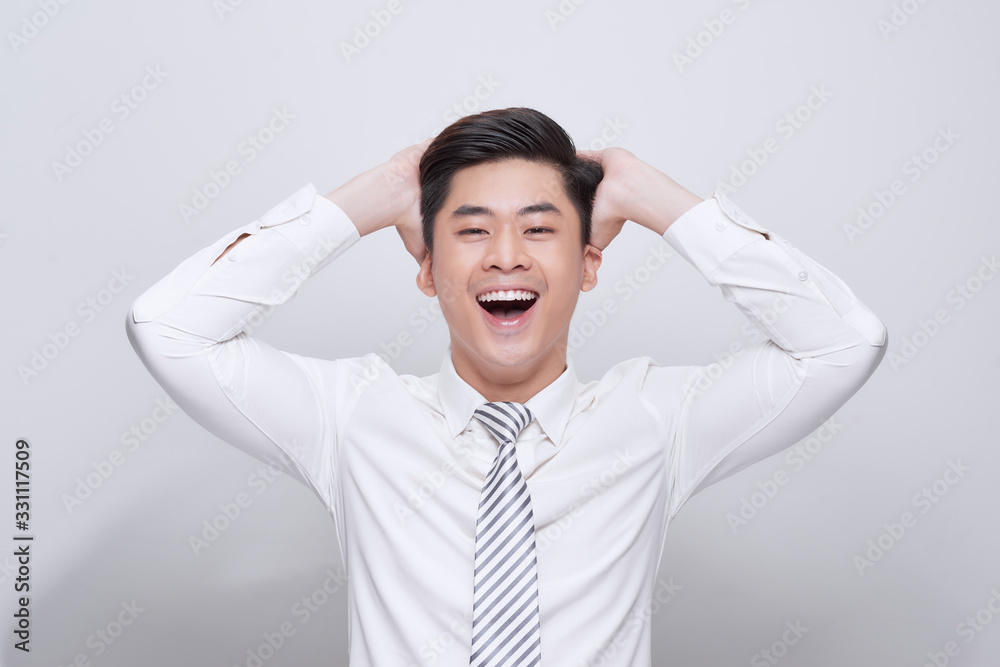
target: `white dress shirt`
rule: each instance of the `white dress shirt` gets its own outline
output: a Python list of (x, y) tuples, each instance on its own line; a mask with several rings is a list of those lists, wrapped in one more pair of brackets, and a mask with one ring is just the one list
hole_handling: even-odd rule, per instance
[[(262, 216), (190, 257), (136, 300), (127, 319), (128, 338), (148, 370), (184, 411), (217, 436), (307, 485), (332, 513), (347, 574), (351, 666), (441, 665), (466, 667), (469, 663), (477, 507), (483, 482), (497, 451), (497, 443), (472, 414), (486, 399), (457, 375), (448, 350), (436, 375), (399, 375), (374, 352), (358, 358), (316, 359), (275, 349), (250, 335), (248, 324), (290, 298), (307, 276), (324, 267), (361, 238), (346, 214), (309, 183)], [(542, 664), (648, 666), (651, 660), (650, 606), (668, 524), (693, 493), (797, 442), (825, 421), (867, 380), (885, 354), (886, 327), (837, 276), (755, 222), (718, 191), (676, 220), (662, 236), (764, 334), (729, 365), (661, 367), (649, 356), (616, 363), (599, 381), (578, 382), (570, 355), (563, 374), (525, 403), (535, 417), (519, 436), (515, 451), (531, 494), (536, 529)], [(215, 263), (225, 248), (244, 233), (251, 234)]]

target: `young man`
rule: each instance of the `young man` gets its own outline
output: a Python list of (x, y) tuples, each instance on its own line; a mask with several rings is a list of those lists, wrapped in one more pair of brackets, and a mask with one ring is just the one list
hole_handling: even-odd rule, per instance
[[(192, 256), (136, 300), (126, 322), (129, 338), (148, 370), (188, 414), (218, 436), (308, 485), (333, 515), (348, 576), (351, 665), (367, 665), (650, 665), (649, 609), (667, 525), (693, 493), (797, 442), (834, 413), (870, 376), (886, 351), (886, 328), (840, 279), (749, 217), (719, 192), (704, 201), (622, 148), (578, 154), (563, 129), (538, 111), (518, 108), (487, 112), (459, 120), (430, 142), (408, 148), (323, 197), (309, 184), (260, 217)], [(569, 324), (580, 292), (594, 288), (602, 253), (628, 219), (649, 229), (667, 241), (758, 328), (763, 342), (735, 358), (728, 367), (658, 367), (649, 356), (622, 361), (596, 382), (578, 383), (567, 347)], [(398, 375), (375, 354), (331, 360), (307, 358), (274, 349), (250, 335), (249, 322), (290, 298), (302, 282), (369, 233), (393, 225), (420, 266), (416, 284), (425, 295), (438, 297), (451, 341), (438, 373), (425, 377)]]

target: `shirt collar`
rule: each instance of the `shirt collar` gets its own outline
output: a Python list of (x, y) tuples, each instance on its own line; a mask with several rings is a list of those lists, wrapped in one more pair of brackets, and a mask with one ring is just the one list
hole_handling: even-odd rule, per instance
[[(567, 350), (565, 370), (551, 383), (525, 402), (537, 422), (556, 448), (560, 446), (565, 428), (576, 397), (577, 381), (574, 363), (571, 354)], [(483, 396), (460, 377), (453, 366), (450, 343), (441, 365), (438, 380), (438, 393), (450, 436), (454, 439), (465, 430), (473, 416), (474, 411), (488, 401)]]

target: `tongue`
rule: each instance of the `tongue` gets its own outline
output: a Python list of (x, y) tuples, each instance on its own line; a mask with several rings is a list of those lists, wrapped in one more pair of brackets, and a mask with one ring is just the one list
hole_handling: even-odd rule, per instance
[(500, 308), (494, 311), (493, 314), (500, 319), (510, 319), (515, 318), (525, 312), (524, 308), (512, 307), (514, 308)]

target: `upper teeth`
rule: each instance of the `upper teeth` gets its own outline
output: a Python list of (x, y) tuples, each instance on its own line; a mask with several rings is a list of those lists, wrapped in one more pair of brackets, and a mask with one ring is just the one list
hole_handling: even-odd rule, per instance
[(491, 291), (478, 296), (477, 299), (481, 301), (510, 300), (529, 300), (537, 298), (537, 294), (533, 292), (524, 290), (509, 290), (505, 291), (501, 290), (499, 291)]

